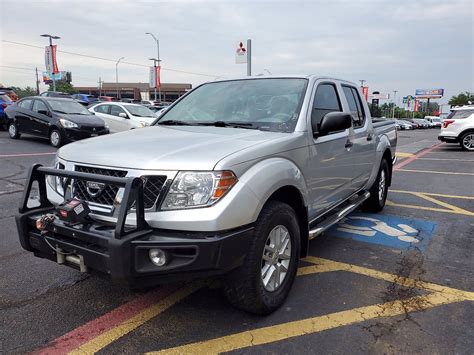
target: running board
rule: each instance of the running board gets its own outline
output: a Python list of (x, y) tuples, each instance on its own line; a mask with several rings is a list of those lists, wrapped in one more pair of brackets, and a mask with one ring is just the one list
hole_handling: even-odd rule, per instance
[(358, 207), (366, 200), (370, 197), (370, 192), (365, 192), (351, 200), (348, 205), (344, 207), (333, 215), (325, 219), (319, 223), (317, 227), (310, 230), (309, 233), (309, 240), (313, 239), (341, 220), (350, 213), (352, 212)]

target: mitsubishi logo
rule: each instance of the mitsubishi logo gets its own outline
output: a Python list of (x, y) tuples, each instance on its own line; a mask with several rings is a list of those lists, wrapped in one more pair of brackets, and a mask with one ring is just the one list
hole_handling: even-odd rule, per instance
[(91, 181), (87, 181), (86, 184), (86, 189), (88, 193), (91, 197), (96, 197), (100, 195), (104, 189), (105, 188), (105, 184)]

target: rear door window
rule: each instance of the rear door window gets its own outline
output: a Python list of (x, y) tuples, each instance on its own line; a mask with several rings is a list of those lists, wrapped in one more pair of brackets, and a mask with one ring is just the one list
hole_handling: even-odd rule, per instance
[(348, 103), (351, 114), (352, 115), (354, 128), (358, 128), (363, 126), (365, 122), (365, 117), (362, 104), (360, 97), (356, 88), (348, 86), (342, 86), (344, 94)]
[(452, 111), (448, 116), (447, 119), (463, 119), (467, 118), (473, 114), (474, 114), (474, 110), (454, 110), (456, 111)]
[(318, 86), (315, 95), (311, 117), (313, 132), (318, 132), (319, 126), (323, 117), (328, 113), (333, 112), (340, 112), (342, 111), (340, 102), (335, 85), (331, 83), (323, 83)]
[(32, 101), (34, 100), (30, 99), (25, 99), (21, 101), (18, 104), (21, 108), (29, 110), (31, 109)]
[(94, 111), (98, 113), (108, 114), (109, 113), (110, 105), (100, 105), (96, 107), (95, 107)]

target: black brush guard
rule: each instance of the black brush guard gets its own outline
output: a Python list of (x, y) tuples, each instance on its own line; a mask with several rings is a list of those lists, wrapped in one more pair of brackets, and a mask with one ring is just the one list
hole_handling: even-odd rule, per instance
[[(16, 220), (21, 246), (36, 256), (65, 264), (83, 270), (83, 265), (88, 270), (107, 274), (115, 280), (124, 281), (134, 287), (149, 286), (164, 282), (204, 277), (223, 273), (241, 264), (245, 256), (254, 226), (246, 226), (236, 229), (217, 232), (204, 232), (174, 231), (151, 228), (145, 220), (143, 194), (143, 180), (138, 177), (115, 177), (50, 168), (37, 164), (30, 168)], [(55, 213), (55, 206), (47, 199), (46, 176), (64, 178), (64, 199), (71, 198), (72, 179), (109, 184), (123, 188), (123, 196), (118, 210), (116, 223), (92, 221), (86, 224), (70, 225), (56, 218), (43, 234), (36, 227), (35, 221), (46, 213)], [(149, 261), (148, 252), (152, 248), (160, 248), (168, 251), (172, 256), (170, 264), (162, 267), (155, 266)], [(27, 207), (35, 181), (38, 185), (38, 195), (39, 206)], [(135, 214), (136, 222), (134, 226), (126, 225), (126, 219), (129, 214)], [(61, 253), (74, 254), (68, 260), (80, 260), (80, 267), (78, 262), (67, 262)], [(167, 189), (165, 185), (159, 199), (163, 198)]]

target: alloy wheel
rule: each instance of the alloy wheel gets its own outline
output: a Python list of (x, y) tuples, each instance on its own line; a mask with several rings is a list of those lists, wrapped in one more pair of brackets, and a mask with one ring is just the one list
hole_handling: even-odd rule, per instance
[(380, 175), (379, 182), (379, 186), (378, 193), (379, 201), (383, 201), (385, 192), (385, 186), (386, 180), (385, 175), (385, 171), (386, 170), (382, 169)]
[(8, 129), (10, 137), (15, 137), (16, 135), (16, 126), (14, 124), (10, 124), (9, 127), (9, 129)]
[(468, 150), (474, 150), (474, 133), (470, 133), (463, 137), (462, 143), (464, 147)]

